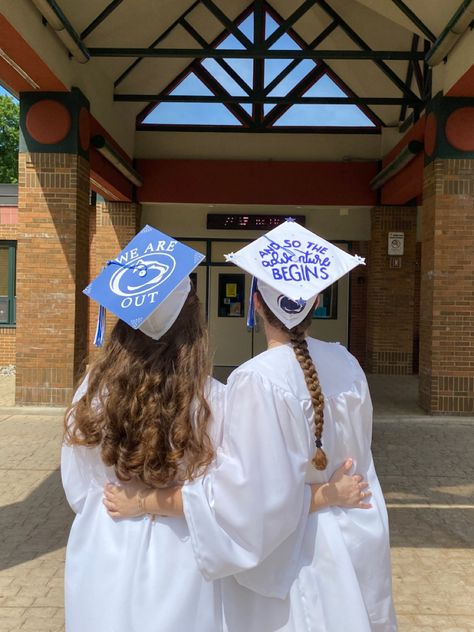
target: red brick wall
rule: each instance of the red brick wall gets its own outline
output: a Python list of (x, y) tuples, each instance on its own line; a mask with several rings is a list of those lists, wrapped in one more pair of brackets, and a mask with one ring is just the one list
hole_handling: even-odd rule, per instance
[[(367, 368), (368, 372), (390, 374), (411, 374), (413, 370), (413, 340), (414, 324), (416, 233), (417, 211), (416, 207), (376, 207), (372, 209), (372, 223), (368, 257), (369, 264), (368, 275)], [(391, 256), (387, 254), (388, 235), (390, 231), (404, 232), (404, 252), (400, 269), (391, 268)]]
[(23, 404), (65, 405), (70, 401), (78, 374), (86, 359), (88, 322), (87, 300), (81, 291), (88, 283), (89, 163), (81, 157), (69, 154), (19, 153), (19, 212), (17, 266), (17, 354), (16, 402)]
[(474, 410), (474, 296), (473, 292), (474, 264), (474, 160), (448, 159), (437, 159), (427, 166), (424, 173), (423, 236), (421, 276), (420, 335), (420, 404), (426, 411), (436, 414), (472, 414)]
[[(0, 240), (5, 240), (16, 241), (18, 230), (18, 212), (17, 207), (0, 206)], [(15, 364), (16, 342), (16, 328), (12, 327), (0, 327), (0, 366)]]
[[(107, 260), (115, 257), (132, 238), (136, 234), (139, 224), (139, 216), (140, 208), (138, 204), (119, 202), (99, 202), (96, 207), (91, 209), (90, 256), (90, 280), (96, 277)], [(89, 361), (94, 358), (97, 351), (93, 344), (97, 320), (98, 306), (93, 300), (89, 300)], [(107, 311), (106, 316), (106, 334), (110, 332), (116, 321), (115, 316)]]
[(367, 337), (367, 291), (368, 271), (370, 264), (368, 257), (369, 242), (363, 241), (353, 242), (350, 250), (351, 254), (358, 255), (366, 258), (367, 266), (359, 266), (350, 272), (350, 318), (349, 349), (352, 354), (356, 357), (363, 368), (366, 369)]

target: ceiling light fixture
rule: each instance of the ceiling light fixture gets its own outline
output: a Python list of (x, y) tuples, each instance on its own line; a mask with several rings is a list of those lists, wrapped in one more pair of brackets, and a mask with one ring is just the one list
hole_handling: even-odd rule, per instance
[(426, 56), (426, 61), (429, 66), (435, 66), (442, 62), (452, 49), (460, 37), (469, 27), (474, 20), (474, 5), (471, 0), (464, 0), (452, 17), (440, 35), (431, 47)]
[(142, 186), (143, 180), (139, 173), (135, 170), (131, 164), (125, 160), (121, 154), (100, 135), (95, 135), (91, 140), (91, 144), (118, 170), (130, 181), (138, 187)]
[(81, 63), (86, 63), (90, 58), (88, 50), (71, 24), (58, 5), (55, 0), (32, 0), (33, 3), (44, 18), (54, 31), (65, 47), (77, 62)]
[(411, 140), (407, 145), (396, 157), (393, 161), (392, 161), (370, 181), (371, 190), (375, 190), (379, 188), (400, 171), (415, 158), (415, 156), (421, 152), (424, 146), (423, 141)]

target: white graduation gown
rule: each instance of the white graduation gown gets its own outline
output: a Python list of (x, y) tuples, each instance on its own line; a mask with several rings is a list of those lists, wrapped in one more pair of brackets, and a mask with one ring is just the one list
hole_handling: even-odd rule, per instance
[[(104, 466), (97, 448), (63, 446), (61, 462), (62, 479), (68, 502), (76, 514), (67, 543), (65, 577), (65, 598), (66, 632), (218, 632), (222, 630), (220, 582), (206, 582), (199, 571), (194, 556), (185, 518), (156, 518), (153, 522), (149, 517), (115, 520), (109, 517), (102, 503), (103, 487), (108, 481), (117, 482), (113, 469)], [(211, 430), (213, 442), (217, 445), (221, 439), (225, 386), (214, 380), (210, 380), (208, 398), (213, 414)], [(86, 388), (82, 385), (75, 397), (80, 397)]]
[[(395, 632), (397, 628), (392, 602), (388, 522), (385, 504), (371, 455), (372, 406), (365, 375), (355, 359), (342, 345), (326, 343), (309, 338), (309, 349), (318, 371), (325, 399), (323, 443), (330, 464), (325, 471), (316, 471), (310, 463), (314, 453), (313, 410), (302, 372), (290, 345), (272, 348), (242, 365), (229, 378), (226, 395), (226, 414), (222, 447), (217, 452), (216, 465), (202, 478), (183, 486), (184, 507), (197, 562), (204, 576), (209, 580), (221, 578), (225, 631), (234, 632)], [(354, 459), (354, 471), (362, 475), (370, 485), (373, 508), (369, 510), (330, 508), (308, 515), (310, 496), (308, 483), (324, 483), (349, 456)]]

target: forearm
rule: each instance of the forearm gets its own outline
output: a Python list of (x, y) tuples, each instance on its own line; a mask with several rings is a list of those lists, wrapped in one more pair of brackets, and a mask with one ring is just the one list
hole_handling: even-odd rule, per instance
[(171, 517), (180, 517), (184, 515), (182, 498), (181, 487), (175, 487), (173, 488), (159, 488), (150, 490), (145, 494), (141, 494), (141, 498), (143, 502), (143, 513)]
[(321, 484), (312, 484), (311, 487), (312, 492), (311, 501), (309, 512), (312, 513), (325, 508), (329, 507), (331, 504), (328, 493), (329, 483), (325, 483)]

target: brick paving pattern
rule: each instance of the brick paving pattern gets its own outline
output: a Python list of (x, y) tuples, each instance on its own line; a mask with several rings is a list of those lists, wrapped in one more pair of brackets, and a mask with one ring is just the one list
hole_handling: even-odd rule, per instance
[[(422, 415), (416, 404), (416, 380), (410, 377), (372, 376), (370, 380), (375, 402), (374, 454), (389, 508), (391, 524), (394, 589), (400, 632), (466, 632), (474, 630), (474, 485), (470, 457), (474, 452), (474, 418), (430, 418)], [(63, 497), (58, 468), (58, 459), (62, 428), (62, 418), (58, 411), (48, 410), (34, 414), (11, 407), (12, 378), (0, 378), (0, 632), (63, 632), (63, 585), (64, 549), (72, 517)]]

